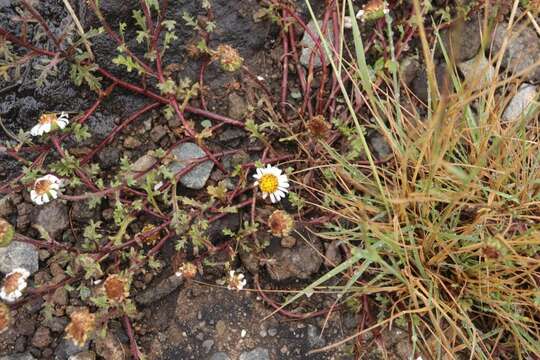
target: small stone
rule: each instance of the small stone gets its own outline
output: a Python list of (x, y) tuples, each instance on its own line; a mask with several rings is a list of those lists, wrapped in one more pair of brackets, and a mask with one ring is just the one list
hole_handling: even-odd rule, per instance
[(17, 219), (16, 228), (19, 230), (25, 230), (29, 225), (31, 221), (30, 222), (30, 217), (32, 213), (33, 207), (31, 204), (27, 203), (22, 203), (17, 205), (17, 212), (18, 216)]
[(31, 354), (27, 352), (28, 353), (16, 354), (12, 354), (0, 357), (0, 360), (35, 360), (35, 357)]
[(135, 300), (139, 303), (145, 305), (152, 303), (159, 300), (168, 295), (178, 288), (184, 281), (184, 278), (177, 276), (173, 274), (173, 275), (160, 282), (156, 286), (150, 287), (145, 291), (136, 296)]
[(88, 145), (92, 143), (97, 140), (98, 141), (105, 139), (115, 127), (115, 123), (116, 117), (104, 114), (100, 112), (97, 112), (90, 116), (90, 117), (86, 123), (88, 126), (90, 132), (93, 136), (86, 141), (83, 142), (82, 145)]
[(60, 239), (63, 231), (69, 226), (68, 211), (66, 205), (65, 205), (59, 201), (55, 201), (38, 207), (36, 211), (37, 213), (34, 217), (34, 224), (41, 226), (48, 234), (53, 239)]
[(325, 341), (320, 335), (321, 333), (319, 329), (315, 326), (311, 324), (308, 324), (307, 329), (307, 340), (311, 347), (320, 347), (325, 345)]
[(292, 236), (284, 236), (283, 238), (282, 236), (280, 243), (282, 247), (286, 248), (290, 248), (294, 247), (296, 243), (296, 239)]
[(119, 164), (120, 160), (120, 150), (116, 147), (112, 146), (108, 146), (98, 153), (98, 158), (100, 162), (101, 168), (105, 170), (113, 167)]
[[(172, 154), (176, 159), (169, 164), (169, 170), (174, 173), (177, 173), (189, 166), (191, 162), (199, 158), (206, 157), (206, 153), (197, 145), (193, 143), (183, 143), (172, 150)], [(188, 172), (180, 178), (181, 184), (188, 188), (198, 190), (204, 187), (211, 173), (214, 164), (211, 160), (207, 160), (194, 166), (191, 171)]]
[(273, 328), (269, 328), (268, 331), (268, 335), (271, 337), (273, 337), (277, 335), (278, 331), (277, 329)]
[(507, 31), (508, 23), (504, 22), (497, 25), (492, 35), (492, 54), (496, 55), (502, 48), (505, 38), (508, 38), (506, 49), (502, 59), (502, 65), (513, 74), (517, 74), (526, 69), (532, 67), (531, 70), (523, 74), (525, 80), (535, 84), (540, 83), (540, 65), (533, 66), (540, 58), (540, 38), (531, 25), (531, 26), (524, 28), (520, 25), (515, 25), (508, 36)]
[[(302, 48), (300, 62), (303, 66), (308, 67), (312, 57), (313, 68), (316, 69), (322, 67), (321, 56), (324, 60), (326, 65), (329, 65), (322, 44), (320, 50), (315, 43), (320, 39), (315, 20), (311, 20), (307, 25), (307, 27), (313, 36), (306, 30), (301, 41), (300, 40), (300, 45)], [(333, 23), (330, 19), (327, 24), (327, 31), (323, 33), (326, 39), (334, 39), (333, 30)], [(318, 20), (319, 27), (322, 29), (323, 22)]]
[(270, 360), (269, 350), (259, 347), (258, 347), (253, 350), (249, 352), (245, 352), (241, 354), (240, 353), (239, 360)]
[(20, 335), (26, 336), (30, 336), (34, 334), (35, 330), (35, 321), (30, 318), (26, 317), (22, 318), (22, 317), (16, 321), (14, 325), (16, 332)]
[(71, 208), (71, 212), (72, 218), (77, 220), (80, 221), (84, 221), (92, 219), (95, 219), (96, 215), (96, 209), (91, 209), (88, 203), (89, 202), (81, 201), (75, 201), (77, 202), (73, 202), (73, 204)]
[(82, 347), (77, 346), (71, 341), (67, 339), (63, 338), (55, 349), (55, 360), (68, 360), (70, 356), (74, 355), (87, 350), (89, 345), (89, 341)]
[(23, 268), (27, 270), (31, 273), (35, 273), (39, 268), (39, 254), (37, 248), (30, 244), (14, 241), (7, 247), (0, 248), (0, 272), (4, 273), (8, 273), (17, 268)]
[(376, 159), (385, 159), (392, 155), (392, 150), (386, 139), (383, 135), (378, 132), (373, 132), (368, 135), (368, 142), (373, 153)]
[(122, 344), (116, 336), (110, 332), (103, 338), (97, 337), (95, 341), (95, 350), (98, 355), (105, 359), (110, 360), (122, 360), (126, 359), (126, 352)]
[[(417, 74), (416, 78), (412, 82), (411, 89), (416, 96), (426, 105), (428, 101), (429, 89), (428, 84), (428, 80), (425, 68), (422, 68)], [(451, 89), (449, 76), (447, 68), (445, 64), (438, 64), (435, 69), (436, 75), (436, 82), (438, 87), (439, 93), (449, 93)]]
[(318, 254), (323, 250), (319, 240), (315, 240), (312, 244), (308, 244), (304, 241), (297, 242), (296, 246), (292, 248), (284, 248), (279, 245), (275, 246), (274, 241), (266, 250), (270, 259), (266, 264), (267, 269), (270, 276), (274, 281), (281, 281), (291, 279), (308, 279), (319, 270), (322, 263), (322, 257)]
[(202, 346), (205, 352), (206, 353), (210, 352), (210, 351), (214, 344), (214, 340), (208, 339), (209, 340), (205, 340), (202, 344)]
[(64, 306), (68, 304), (68, 294), (65, 288), (63, 287), (59, 287), (61, 288), (56, 289), (50, 299), (52, 303), (57, 305)]
[(154, 143), (158, 143), (168, 132), (168, 128), (162, 125), (159, 125), (155, 127), (150, 131), (150, 137), (151, 139)]
[(32, 345), (38, 348), (44, 348), (48, 346), (51, 342), (52, 340), (50, 335), (50, 331), (48, 328), (44, 327), (39, 327), (36, 331), (31, 341)]
[(325, 255), (325, 265), (329, 267), (335, 266), (341, 263), (342, 261), (342, 256), (339, 247), (340, 242), (336, 240), (334, 240), (329, 244), (327, 245)]
[(247, 104), (244, 98), (236, 93), (232, 92), (228, 97), (228, 101), (229, 103), (228, 107), (229, 111), (228, 114), (231, 118), (236, 119), (243, 119), (247, 111)]
[(123, 146), (127, 149), (135, 149), (141, 146), (142, 145), (141, 141), (136, 138), (132, 136), (127, 136), (129, 137), (126, 137), (123, 143)]
[(468, 61), (464, 62), (458, 64), (458, 67), (462, 74), (465, 80), (464, 83), (465, 85), (472, 86), (472, 90), (478, 90), (488, 86), (494, 78), (496, 76), (495, 69), (486, 58), (484, 54), (480, 54), (480, 55)]
[(244, 130), (237, 128), (226, 129), (223, 133), (222, 132), (219, 136), (219, 140), (223, 143), (227, 143), (228, 144), (232, 141), (239, 139), (245, 136), (246, 136), (246, 132)]
[[(441, 31), (441, 39), (448, 56), (452, 56), (456, 62), (462, 62), (473, 58), (479, 51), (481, 43), (481, 26), (479, 16), (473, 16), (470, 20), (460, 23), (459, 21), (455, 23), (456, 25), (448, 29)], [(438, 53), (442, 54), (442, 50)]]
[(537, 87), (529, 84), (522, 84), (516, 93), (511, 100), (503, 113), (502, 118), (502, 122), (518, 121), (523, 117), (540, 108), (539, 103)]
[(230, 360), (230, 358), (227, 354), (222, 352), (217, 352), (219, 353), (214, 353), (210, 358), (210, 360)]
[(43, 325), (48, 327), (51, 331), (58, 333), (62, 333), (67, 325), (68, 325), (69, 321), (66, 317), (54, 317), (54, 316), (49, 319), (43, 321)]
[(9, 216), (16, 211), (16, 207), (14, 205), (10, 196), (5, 196), (0, 199), (0, 217), (7, 217)]
[(421, 66), (419, 62), (416, 58), (410, 56), (401, 61), (400, 67), (400, 71), (401, 79), (405, 85), (410, 86), (411, 83), (417, 75), (418, 71), (420, 70)]
[(129, 175), (138, 181), (143, 182), (146, 176), (140, 174), (145, 173), (151, 169), (156, 163), (157, 159), (151, 155), (145, 154), (133, 163), (130, 168), (131, 171)]

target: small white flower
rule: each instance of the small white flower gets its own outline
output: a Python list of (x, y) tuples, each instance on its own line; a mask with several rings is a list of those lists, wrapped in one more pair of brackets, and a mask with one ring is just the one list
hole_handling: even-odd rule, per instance
[(229, 275), (227, 288), (230, 290), (237, 290), (237, 291), (241, 290), (246, 286), (247, 282), (242, 273), (235, 274), (237, 273), (233, 270), (230, 270)]
[(247, 335), (247, 331), (244, 329), (242, 329), (241, 332), (241, 338), (243, 338)]
[(22, 296), (22, 292), (27, 286), (26, 280), (30, 275), (29, 271), (23, 268), (17, 268), (12, 271), (6, 275), (3, 285), (0, 289), (0, 298), (8, 302), (13, 302)]
[(62, 112), (59, 117), (54, 113), (49, 113), (41, 115), (37, 124), (32, 128), (30, 132), (32, 136), (41, 136), (46, 133), (50, 132), (57, 129), (64, 129), (69, 123), (69, 117), (66, 112)]
[(268, 164), (266, 168), (257, 168), (254, 177), (256, 179), (255, 184), (261, 190), (263, 199), (265, 199), (269, 195), (272, 203), (276, 203), (286, 196), (289, 186), (288, 179), (286, 175), (281, 173), (283, 171), (276, 167), (272, 167), (272, 166)]
[(43, 177), (37, 179), (34, 184), (33, 188), (30, 193), (31, 200), (35, 203), (39, 205), (45, 204), (52, 200), (57, 198), (59, 194), (62, 183), (60, 179), (53, 175), (50, 174)]
[(262, 76), (258, 75), (257, 78), (258, 81), (263, 81), (266, 79)]

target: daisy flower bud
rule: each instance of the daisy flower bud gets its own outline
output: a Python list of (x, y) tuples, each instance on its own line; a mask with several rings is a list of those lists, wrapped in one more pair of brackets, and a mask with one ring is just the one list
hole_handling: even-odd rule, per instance
[(89, 335), (94, 331), (96, 319), (95, 314), (90, 313), (88, 309), (84, 309), (79, 311), (74, 312), (70, 315), (71, 321), (68, 325), (65, 330), (66, 334), (65, 338), (71, 340), (76, 346), (83, 347), (88, 339)]
[(30, 272), (23, 268), (16, 268), (11, 272), (7, 274), (4, 280), (3, 285), (0, 289), (0, 298), (8, 302), (14, 302), (22, 296), (22, 292), (27, 286), (26, 279), (30, 276)]
[(238, 51), (231, 47), (232, 46), (222, 44), (218, 46), (214, 54), (214, 58), (218, 60), (222, 69), (229, 72), (233, 72), (239, 69), (243, 64), (244, 59), (239, 55)]
[(39, 119), (38, 123), (32, 128), (30, 132), (32, 136), (41, 136), (46, 133), (50, 132), (57, 129), (64, 129), (69, 123), (69, 117), (66, 112), (62, 112), (59, 117), (57, 114), (53, 113), (42, 114)]
[(232, 269), (229, 273), (228, 283), (227, 288), (230, 290), (237, 290), (237, 291), (241, 290), (246, 286), (247, 282), (243, 274), (241, 273), (235, 274), (237, 273), (233, 270)]
[(143, 240), (141, 241), (145, 244), (151, 245), (155, 243), (160, 237), (160, 233), (161, 232), (157, 231), (151, 235), (143, 237), (143, 234), (148, 233), (155, 229), (156, 227), (155, 225), (151, 224), (146, 224), (141, 231), (137, 236)]
[(36, 180), (30, 194), (31, 200), (38, 205), (41, 205), (47, 203), (52, 200), (57, 198), (59, 194), (61, 185), (62, 183), (60, 179), (53, 175), (49, 174)]
[(11, 242), (13, 238), (15, 232), (13, 226), (3, 218), (0, 218), (0, 247), (7, 247)]
[(286, 196), (289, 186), (287, 175), (283, 174), (281, 170), (268, 164), (266, 168), (257, 168), (254, 177), (256, 179), (255, 184), (261, 190), (263, 199), (269, 196), (272, 203), (276, 203)]
[(289, 235), (293, 228), (294, 224), (293, 218), (286, 212), (281, 210), (275, 210), (270, 216), (268, 220), (268, 226), (272, 235), (279, 237), (285, 237)]
[(129, 283), (127, 279), (117, 274), (113, 274), (108, 276), (103, 285), (105, 292), (106, 297), (113, 303), (120, 303), (124, 301), (129, 295)]
[(6, 331), (9, 327), (11, 323), (11, 315), (9, 307), (5, 304), (4, 303), (0, 303), (0, 334), (1, 334)]
[(197, 268), (193, 263), (189, 262), (184, 262), (186, 263), (183, 263), (175, 274), (175, 275), (179, 277), (183, 277), (187, 279), (193, 279), (197, 274)]
[(370, 0), (367, 4), (363, 5), (362, 9), (356, 14), (356, 18), (362, 21), (362, 22), (369, 21), (377, 20), (383, 17), (390, 12), (386, 2), (382, 0)]

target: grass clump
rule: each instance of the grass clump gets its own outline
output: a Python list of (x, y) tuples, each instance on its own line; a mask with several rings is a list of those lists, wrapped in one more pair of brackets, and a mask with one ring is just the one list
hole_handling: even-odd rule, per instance
[[(461, 354), (474, 358), (486, 359), (496, 356), (524, 358), (540, 353), (540, 260), (539, 144), (538, 107), (513, 123), (502, 123), (501, 117), (507, 103), (522, 81), (515, 76), (497, 76), (480, 88), (460, 79), (450, 58), (446, 57), (449, 78), (453, 86), (450, 91), (438, 92), (432, 55), (422, 21), (417, 23), (430, 85), (430, 101), (422, 116), (413, 94), (402, 86), (398, 70), (391, 67), (376, 80), (366, 59), (359, 26), (353, 22), (352, 59), (333, 56), (329, 41), (322, 41), (337, 79), (350, 78), (348, 84), (340, 83), (342, 96), (349, 111), (349, 149), (356, 145), (359, 156), (352, 156), (321, 140), (324, 162), (319, 162), (320, 184), (307, 188), (322, 210), (335, 216), (319, 235), (328, 240), (336, 240), (347, 247), (350, 258), (305, 290), (309, 291), (343, 272), (347, 285), (332, 288), (351, 303), (362, 304), (365, 296), (370, 295), (371, 308), (357, 307), (358, 311), (375, 311), (374, 320), (341, 343), (349, 341), (368, 332), (398, 325), (408, 329), (414, 353), (432, 358), (452, 358)], [(391, 150), (391, 157), (377, 162), (365, 137), (367, 128), (373, 128), (383, 136)], [(355, 94), (360, 94), (365, 105), (359, 114), (353, 103)], [(345, 1), (342, 12), (355, 18), (351, 1)], [(392, 46), (392, 17), (386, 14), (387, 32)], [(414, 1), (415, 16), (423, 18), (419, 1)], [(496, 66), (501, 58), (494, 54), (488, 59)], [(361, 118), (373, 119), (371, 126), (362, 122)]]

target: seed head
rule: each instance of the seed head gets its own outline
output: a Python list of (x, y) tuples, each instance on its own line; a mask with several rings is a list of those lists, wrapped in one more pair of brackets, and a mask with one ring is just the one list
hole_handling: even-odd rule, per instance
[(5, 304), (4, 303), (0, 303), (0, 334), (8, 330), (9, 327), (11, 323), (11, 316), (9, 307)]
[(14, 229), (12, 225), (4, 219), (0, 217), (0, 247), (8, 247), (11, 242), (13, 238), (14, 234)]
[(85, 309), (75, 312), (71, 314), (71, 321), (65, 329), (66, 333), (66, 338), (73, 341), (73, 343), (80, 347), (83, 347), (88, 339), (88, 338), (95, 328), (95, 314), (90, 313), (86, 307)]
[(223, 44), (219, 45), (214, 54), (214, 56), (219, 62), (222, 69), (229, 72), (233, 72), (238, 70), (243, 64), (244, 59), (240, 56), (237, 50), (228, 45)]
[(279, 237), (284, 237), (288, 236), (293, 229), (294, 225), (294, 221), (292, 217), (286, 212), (281, 210), (275, 210), (270, 216), (268, 220), (268, 226), (272, 235)]
[(117, 274), (113, 274), (108, 276), (103, 285), (105, 290), (105, 293), (108, 299), (113, 303), (120, 303), (126, 299), (129, 295), (129, 285), (128, 280), (121, 276)]

